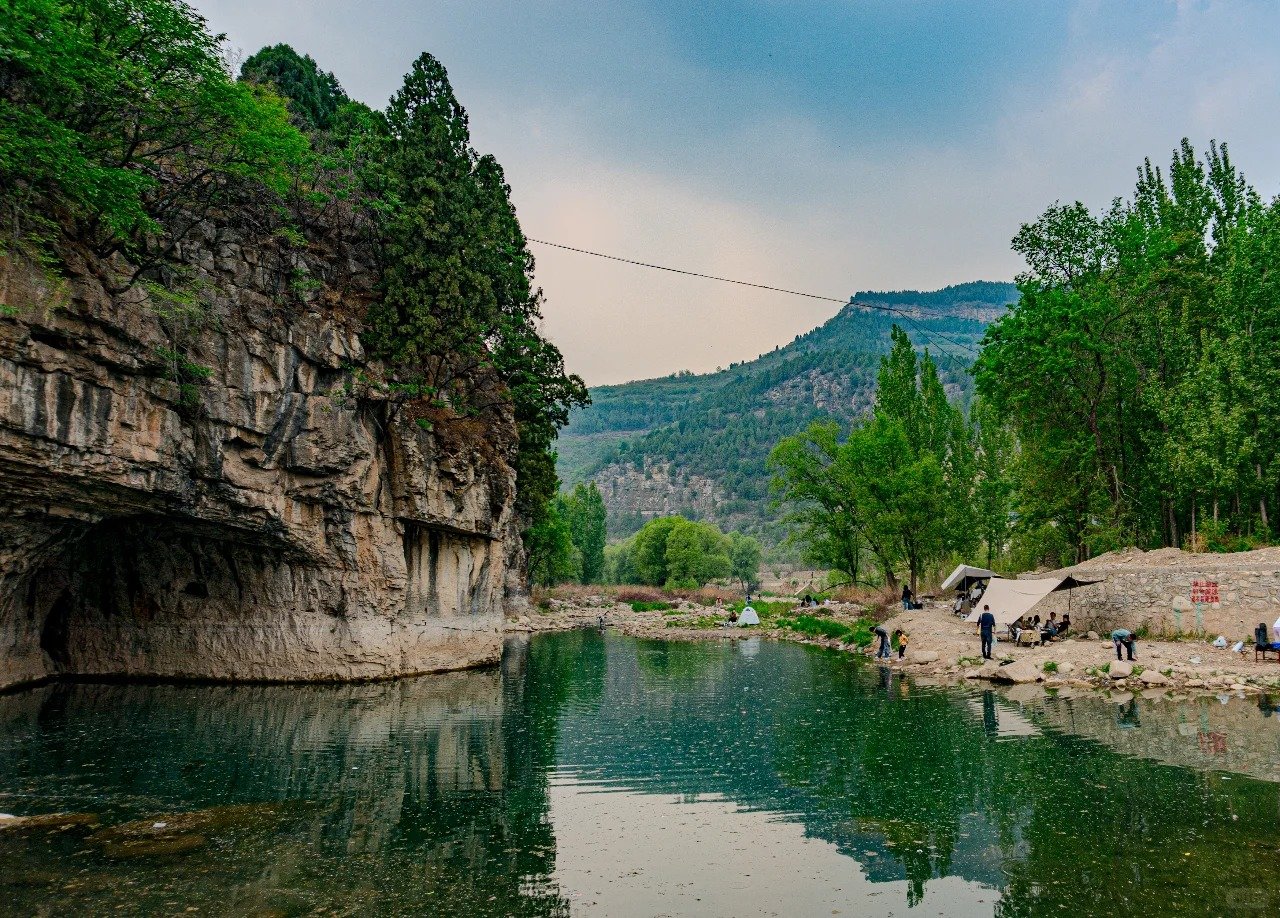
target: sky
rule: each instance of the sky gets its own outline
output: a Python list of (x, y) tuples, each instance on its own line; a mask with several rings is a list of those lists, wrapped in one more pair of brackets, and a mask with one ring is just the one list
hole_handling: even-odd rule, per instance
[[(974, 279), (1011, 280), (1023, 266), (1008, 244), (1018, 228), (1056, 201), (1081, 201), (1096, 209), (1129, 192), (1144, 156), (1163, 164), (1184, 135), (1201, 149), (1212, 139), (1229, 142), (1234, 160), (1264, 196), (1280, 191), (1280, 3), (1206, 0), (814, 0), (804, 3), (779, 0), (587, 0), (193, 0), (215, 31), (225, 33), (234, 59), (281, 41), (311, 55), (356, 98), (382, 108), (421, 50), (442, 60), (471, 122), (473, 145), (503, 163), (526, 236), (653, 263), (845, 299), (858, 290), (930, 289)], [(594, 386), (690, 370), (701, 372), (757, 356), (827, 320), (839, 305), (647, 270), (531, 243), (546, 300), (544, 332), (562, 348), (569, 368)]]

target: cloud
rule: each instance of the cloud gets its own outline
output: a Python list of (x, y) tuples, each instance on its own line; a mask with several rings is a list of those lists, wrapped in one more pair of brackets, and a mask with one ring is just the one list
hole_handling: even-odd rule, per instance
[[(196, 0), (240, 48), (284, 40), (313, 55), (361, 99), (381, 105), (419, 50), (429, 49), (444, 61), (471, 116), (475, 144), (504, 163), (525, 230), (531, 236), (677, 267), (843, 297), (859, 289), (930, 288), (966, 280), (1010, 278), (1021, 266), (1008, 244), (1018, 227), (1059, 198), (1100, 207), (1128, 192), (1144, 155), (1162, 164), (1183, 135), (1203, 148), (1210, 137), (1230, 141), (1234, 157), (1264, 194), (1279, 191), (1280, 67), (1275, 54), (1280, 5), (1261, 2), (1108, 3), (956, 2), (942, 7), (889, 0), (829, 0), (801, 6), (758, 0), (512, 3), (483, 1)], [(570, 366), (595, 384), (689, 369), (708, 370), (764, 352), (822, 321), (836, 306), (646, 270), (535, 246), (548, 332), (563, 348)]]

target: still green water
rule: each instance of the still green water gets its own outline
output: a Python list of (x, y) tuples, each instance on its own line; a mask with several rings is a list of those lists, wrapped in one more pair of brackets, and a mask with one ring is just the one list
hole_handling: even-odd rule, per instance
[(1225, 915), (1280, 914), (1280, 724), (1270, 701), (1071, 698), (923, 686), (826, 650), (765, 641), (665, 643), (581, 632), (510, 642), (501, 668), (358, 687), (57, 685), (0, 697), (0, 812), (94, 814), (97, 824), (0, 830), (0, 913), (22, 915), (186, 914), (247, 915)]

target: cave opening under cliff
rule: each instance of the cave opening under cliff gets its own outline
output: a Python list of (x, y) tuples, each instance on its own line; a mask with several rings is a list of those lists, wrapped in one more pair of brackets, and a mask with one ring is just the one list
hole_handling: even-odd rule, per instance
[(280, 549), (230, 538), (212, 526), (158, 516), (129, 516), (71, 528), (33, 572), (25, 592), (28, 618), (50, 675), (129, 675), (173, 671), (180, 676), (184, 667), (195, 675), (215, 657), (235, 652), (236, 635), (254, 630), (291, 589), (300, 585), (297, 577), (281, 577), (287, 569)]

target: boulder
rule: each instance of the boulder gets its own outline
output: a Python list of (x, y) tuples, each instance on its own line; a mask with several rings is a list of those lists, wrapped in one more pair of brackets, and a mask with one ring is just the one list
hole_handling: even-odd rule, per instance
[(966, 678), (971, 679), (983, 679), (990, 680), (998, 678), (997, 674), (1003, 669), (995, 660), (987, 660), (977, 670), (973, 670), (966, 674)]
[(1169, 684), (1170, 681), (1168, 677), (1156, 670), (1145, 670), (1139, 677), (1142, 682), (1149, 686), (1161, 686)]
[(1007, 681), (1019, 684), (1034, 682), (1044, 677), (1042, 671), (1029, 662), (1025, 661), (1018, 661), (1007, 666), (999, 667), (993, 677), (1001, 681)]
[(939, 653), (932, 651), (925, 651), (911, 654), (908, 661), (919, 664), (924, 664), (937, 662), (939, 658)]
[(1058, 664), (1057, 673), (1064, 676), (1074, 672), (1076, 668), (1074, 664), (1068, 661)]
[(1122, 661), (1118, 660), (1111, 663), (1108, 673), (1109, 677), (1114, 680), (1127, 678), (1133, 673), (1133, 664), (1128, 661)]
[(1095, 641), (1099, 640), (1099, 634), (1095, 631), (1089, 630), (1085, 636), (1087, 640)]

